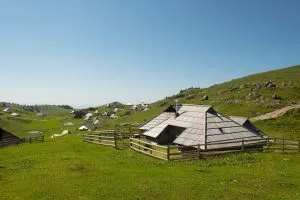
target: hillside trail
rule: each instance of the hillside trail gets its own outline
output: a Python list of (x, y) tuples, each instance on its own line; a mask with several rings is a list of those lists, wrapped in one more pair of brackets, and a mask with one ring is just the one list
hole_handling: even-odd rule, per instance
[(289, 111), (295, 109), (300, 108), (300, 104), (295, 104), (297, 105), (292, 105), (284, 107), (280, 109), (278, 109), (274, 111), (267, 113), (266, 114), (251, 118), (249, 119), (252, 121), (257, 121), (271, 119), (279, 117), (283, 115)]

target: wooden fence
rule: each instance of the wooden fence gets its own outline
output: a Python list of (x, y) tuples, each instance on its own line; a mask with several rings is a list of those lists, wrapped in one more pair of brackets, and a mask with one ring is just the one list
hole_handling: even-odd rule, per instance
[(14, 138), (3, 141), (0, 141), (0, 148), (5, 147), (12, 145), (18, 145), (24, 143), (33, 143), (44, 142), (44, 136), (37, 136), (33, 137), (29, 137), (19, 138)]
[[(199, 159), (205, 156), (209, 156), (221, 154), (240, 152), (257, 151), (263, 151), (267, 152), (271, 151), (290, 152), (300, 152), (300, 141), (294, 141), (285, 139), (275, 138), (252, 139), (230, 140), (214, 142), (210, 142), (205, 145), (203, 144), (188, 146), (169, 145), (165, 146), (159, 145), (140, 139), (134, 138), (130, 138), (130, 148), (136, 151), (144, 154), (150, 156), (160, 159), (165, 160), (180, 160), (195, 159)], [(202, 148), (206, 146), (206, 151)], [(220, 148), (216, 148), (216, 146), (221, 146)]]
[(129, 147), (129, 140), (130, 136), (134, 138), (135, 132), (131, 131), (124, 131), (120, 132), (118, 128), (117, 130), (112, 130), (96, 131), (92, 134), (84, 134), (83, 137), (83, 141), (88, 143), (92, 143), (94, 144), (111, 146), (115, 147), (117, 149), (128, 149)]
[(0, 148), (6, 147), (12, 145), (17, 145), (22, 143), (23, 141), (19, 139), (12, 139), (14, 140), (10, 140), (0, 141)]
[(44, 142), (44, 136), (36, 136), (32, 137), (28, 137), (22, 138), (23, 142), (26, 143), (35, 143)]
[(116, 141), (114, 136), (106, 136), (98, 134), (83, 134), (83, 142), (91, 143), (101, 145), (111, 146), (116, 147)]

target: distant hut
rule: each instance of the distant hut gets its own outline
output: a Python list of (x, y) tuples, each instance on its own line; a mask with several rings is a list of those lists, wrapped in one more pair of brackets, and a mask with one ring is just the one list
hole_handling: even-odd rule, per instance
[(78, 128), (81, 132), (82, 131), (88, 130), (90, 129), (86, 126), (84, 125)]
[(101, 115), (105, 116), (108, 116), (108, 112), (105, 112)]
[(6, 113), (11, 113), (12, 109), (11, 111), (11, 108), (6, 108), (2, 111)]
[(84, 111), (80, 110), (79, 111), (75, 111), (74, 114), (74, 118), (83, 118), (86, 114)]
[(111, 117), (109, 118), (114, 119), (118, 117), (114, 114), (113, 114), (109, 116)]
[(10, 115), (14, 117), (20, 116), (21, 115), (15, 112), (14, 112)]
[(9, 145), (18, 144), (23, 142), (23, 140), (11, 133), (10, 133), (7, 131), (1, 128), (0, 129), (0, 147), (9, 146)]
[(45, 115), (46, 114), (39, 112), (41, 113), (37, 113), (37, 116), (40, 117), (44, 117)]
[(92, 118), (89, 116), (85, 116), (84, 119), (86, 121), (90, 120)]
[[(264, 140), (260, 133), (252, 129), (248, 129), (242, 125), (222, 115), (214, 110), (211, 106), (197, 105), (180, 105), (178, 106), (171, 106), (168, 108), (158, 116), (141, 127), (140, 130), (144, 131), (144, 135), (149, 139), (159, 144), (168, 144), (173, 143), (182, 146), (200, 145), (200, 149), (206, 150), (223, 149), (233, 149), (241, 147), (241, 141), (243, 141), (247, 148), (262, 146)], [(221, 144), (225, 141), (237, 141), (234, 143)]]
[(95, 125), (99, 124), (100, 121), (99, 120), (95, 120), (94, 122), (93, 120), (93, 125)]
[(92, 117), (94, 115), (92, 113), (88, 113), (84, 116), (87, 117)]

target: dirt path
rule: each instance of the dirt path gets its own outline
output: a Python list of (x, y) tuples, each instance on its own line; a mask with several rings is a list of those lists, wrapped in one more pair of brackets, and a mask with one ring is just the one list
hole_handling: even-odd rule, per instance
[(266, 114), (251, 118), (250, 120), (255, 121), (271, 119), (279, 117), (283, 115), (290, 110), (291, 110), (295, 109), (300, 108), (300, 106), (298, 103), (297, 105), (293, 105), (287, 106), (282, 108), (269, 113), (266, 113)]

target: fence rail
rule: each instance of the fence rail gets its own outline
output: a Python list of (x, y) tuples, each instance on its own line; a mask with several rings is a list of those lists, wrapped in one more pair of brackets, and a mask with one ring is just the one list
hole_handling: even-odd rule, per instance
[(282, 138), (263, 138), (255, 139), (250, 137), (246, 138), (234, 139), (219, 141), (208, 142), (205, 144), (201, 144), (188, 146), (174, 145), (159, 145), (155, 143), (150, 142), (143, 138), (133, 136), (135, 135), (131, 133), (131, 135), (123, 134), (115, 130), (106, 130), (104, 131), (98, 131), (93, 134), (83, 134), (83, 141), (88, 143), (92, 143), (102, 145), (112, 146), (118, 149), (122, 149), (129, 148), (140, 153), (160, 159), (165, 160), (176, 160), (199, 159), (205, 156), (210, 156), (214, 155), (232, 153), (254, 151), (263, 151), (267, 152), (271, 151), (290, 152), (296, 151), (300, 153), (300, 140), (297, 141), (289, 140)]
[(111, 146), (115, 147), (116, 145), (116, 141), (114, 136), (105, 136), (97, 134), (83, 134), (83, 141), (89, 143), (97, 144), (102, 145)]
[(24, 143), (35, 143), (44, 142), (44, 136), (37, 136), (33, 137), (27, 137), (21, 138), (13, 137), (15, 138), (8, 139), (4, 141), (0, 141), (0, 148), (5, 147), (12, 145), (18, 145)]
[(26, 143), (35, 143), (44, 142), (44, 136), (37, 136), (33, 137), (28, 137), (22, 138), (23, 142)]
[[(211, 142), (205, 145), (203, 144), (187, 146), (181, 146), (177, 145), (165, 146), (150, 143), (141, 139), (130, 138), (130, 148), (136, 151), (159, 159), (166, 160), (180, 160), (195, 159), (199, 159), (205, 156), (208, 156), (222, 154), (242, 152), (257, 151), (278, 151), (287, 152), (296, 151), (300, 152), (300, 141), (295, 141), (277, 138), (250, 139), (246, 139), (225, 141)], [(227, 144), (231, 144), (230, 147), (214, 148), (209, 148), (215, 145), (225, 145)], [(203, 149), (206, 145), (207, 149)]]

